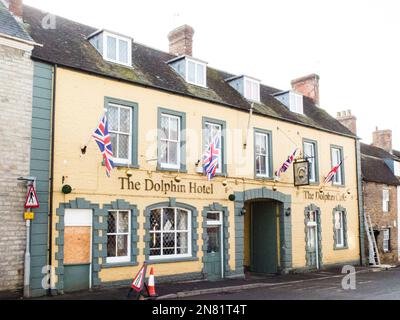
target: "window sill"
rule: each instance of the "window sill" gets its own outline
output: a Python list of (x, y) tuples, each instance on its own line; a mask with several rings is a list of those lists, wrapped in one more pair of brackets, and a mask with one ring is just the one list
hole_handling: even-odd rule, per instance
[(254, 178), (255, 180), (264, 181), (274, 181), (274, 178), (272, 177), (267, 177), (259, 176), (255, 175)]
[(147, 260), (147, 264), (151, 265), (154, 264), (175, 263), (176, 262), (188, 262), (199, 261), (199, 258), (195, 257), (187, 257), (183, 258), (178, 258), (160, 259), (155, 259), (151, 260), (149, 259)]
[(119, 262), (117, 263), (107, 263), (103, 265), (102, 264), (102, 268), (107, 269), (112, 268), (123, 267), (136, 266), (140, 265), (136, 262)]
[(158, 166), (157, 167), (157, 171), (165, 172), (182, 173), (187, 173), (187, 170), (186, 169), (182, 170), (184, 169), (174, 168), (169, 168)]
[(343, 246), (345, 247), (334, 247), (335, 252), (336, 251), (347, 250), (349, 249), (348, 246)]
[[(114, 163), (114, 168), (127, 168), (129, 167), (131, 169), (138, 169), (141, 167), (137, 164), (128, 164)], [(102, 166), (105, 167), (105, 164), (103, 160), (102, 162)]]

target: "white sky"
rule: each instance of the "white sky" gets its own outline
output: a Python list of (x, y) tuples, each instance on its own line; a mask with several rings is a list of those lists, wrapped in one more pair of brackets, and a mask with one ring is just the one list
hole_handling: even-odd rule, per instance
[(320, 84), (321, 106), (335, 116), (337, 111), (351, 109), (358, 119), (358, 134), (369, 144), (376, 126), (382, 129), (393, 129), (394, 148), (400, 149), (400, 126), (397, 126), (400, 104), (398, 97), (400, 62), (399, 32), (400, 28), (400, 0), (301, 0), (258, 1), (254, 0), (239, 1), (233, 0), (145, 0), (139, 1), (117, 0), (110, 1), (88, 0), (24, 0), (25, 4), (95, 27), (108, 29), (132, 36), (136, 41), (168, 52), (167, 33), (176, 26), (186, 23), (195, 28), (194, 47), (194, 56), (209, 62), (210, 66), (237, 74), (245, 74), (261, 79), (264, 84), (283, 89), (290, 89), (290, 80), (314, 72), (321, 76)]

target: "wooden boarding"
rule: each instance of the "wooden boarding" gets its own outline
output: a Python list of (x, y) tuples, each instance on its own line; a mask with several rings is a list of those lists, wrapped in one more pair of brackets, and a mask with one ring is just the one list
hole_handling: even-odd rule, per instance
[(91, 227), (65, 227), (64, 234), (65, 243), (64, 246), (64, 264), (68, 265), (75, 264), (90, 264), (90, 256), (91, 234)]

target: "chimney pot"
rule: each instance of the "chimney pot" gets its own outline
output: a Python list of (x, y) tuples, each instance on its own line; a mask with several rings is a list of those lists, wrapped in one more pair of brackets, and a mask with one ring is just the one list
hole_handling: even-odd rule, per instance
[(376, 131), (374, 132), (373, 133), (373, 141), (372, 145), (381, 148), (390, 153), (392, 153), (392, 131), (390, 130), (378, 130), (378, 127), (376, 127)]
[(168, 34), (169, 44), (169, 52), (174, 55), (178, 56), (185, 55), (192, 56), (193, 52), (193, 40), (194, 30), (191, 26), (187, 25), (183, 25), (173, 30)]
[(312, 99), (315, 105), (319, 106), (320, 101), (319, 90), (319, 81), (320, 77), (316, 74), (310, 74), (310, 75), (295, 79), (295, 80), (291, 81), (292, 89), (297, 92), (303, 95)]
[(4, 0), (7, 2), (9, 11), (14, 15), (17, 19), (22, 20), (23, 14), (23, 1), (21, 0)]
[(337, 120), (344, 126), (349, 129), (352, 133), (356, 135), (357, 133), (357, 119), (353, 114), (352, 116), (351, 110), (347, 110), (347, 111), (338, 112), (337, 115)]

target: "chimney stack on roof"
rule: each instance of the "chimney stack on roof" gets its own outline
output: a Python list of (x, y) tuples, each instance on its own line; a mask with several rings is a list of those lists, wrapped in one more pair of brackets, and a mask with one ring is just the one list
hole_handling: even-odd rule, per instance
[(291, 82), (292, 88), (295, 92), (296, 92), (312, 99), (315, 105), (319, 106), (320, 101), (319, 90), (319, 81), (320, 77), (316, 74), (310, 74), (310, 75), (299, 78), (296, 79)]
[(192, 56), (193, 52), (193, 41), (194, 29), (190, 26), (185, 24), (185, 25), (179, 27), (173, 30), (168, 34), (169, 44), (169, 52), (174, 55), (179, 56), (183, 55)]
[(357, 135), (357, 119), (353, 114), (352, 116), (351, 110), (345, 110), (347, 111), (342, 111), (337, 113), (337, 115), (336, 119), (344, 126), (350, 130), (353, 134)]
[(381, 148), (390, 153), (394, 152), (393, 151), (392, 146), (392, 130), (386, 129), (388, 130), (379, 130), (377, 126), (375, 132), (373, 132), (373, 141), (372, 145)]
[(16, 18), (20, 21), (22, 21), (23, 13), (23, 1), (21, 0), (6, 0), (4, 1), (9, 10), (14, 16)]

